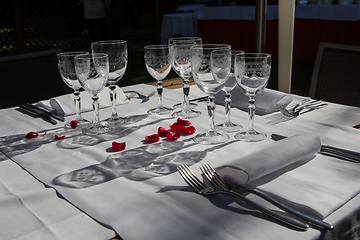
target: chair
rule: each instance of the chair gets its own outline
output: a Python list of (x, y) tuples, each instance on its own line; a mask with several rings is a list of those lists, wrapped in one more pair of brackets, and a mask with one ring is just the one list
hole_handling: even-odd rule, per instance
[(39, 52), (0, 57), (0, 78), (1, 82), (0, 103), (0, 109), (17, 106), (20, 104), (28, 102), (33, 103), (66, 93), (66, 89), (58, 71), (56, 54), (61, 52), (61, 48)]
[(310, 89), (310, 97), (336, 103), (360, 107), (360, 46), (355, 46), (326, 43), (320, 43), (314, 67)]

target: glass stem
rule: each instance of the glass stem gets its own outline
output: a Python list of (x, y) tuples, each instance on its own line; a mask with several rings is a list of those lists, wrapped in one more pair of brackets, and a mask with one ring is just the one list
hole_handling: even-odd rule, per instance
[(99, 106), (98, 97), (97, 95), (93, 95), (92, 99), (93, 101), (93, 107), (95, 118), (94, 124), (96, 125), (99, 124), (100, 120), (99, 113)]
[(209, 119), (209, 132), (215, 131), (215, 121), (214, 117), (215, 107), (215, 97), (213, 96), (209, 96), (208, 99), (207, 107)]
[(163, 91), (162, 80), (158, 80), (157, 83), (158, 100), (158, 108), (161, 108), (163, 106), (162, 101), (162, 95)]
[(230, 119), (231, 105), (231, 96), (230, 92), (226, 92), (225, 95), (225, 103), (226, 117), (226, 121), (224, 122), (229, 123), (230, 123)]
[(183, 78), (183, 86), (184, 102), (184, 110), (189, 110), (189, 96), (190, 86), (189, 84), (190, 82), (188, 78)]
[(253, 95), (249, 95), (249, 103), (248, 108), (249, 118), (249, 122), (248, 131), (254, 131), (254, 126), (255, 110), (255, 96)]
[(81, 109), (80, 94), (79, 90), (74, 90), (74, 100), (76, 115), (76, 120), (81, 120)]
[(112, 109), (112, 118), (116, 117), (118, 116), (116, 106), (116, 100), (117, 96), (116, 89), (116, 85), (110, 85), (109, 88), (110, 97)]

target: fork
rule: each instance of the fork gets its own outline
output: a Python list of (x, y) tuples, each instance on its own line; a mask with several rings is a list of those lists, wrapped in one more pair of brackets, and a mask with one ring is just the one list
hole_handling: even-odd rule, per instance
[[(332, 230), (333, 226), (319, 219), (310, 216), (300, 212), (287, 206), (271, 197), (261, 192), (256, 189), (252, 189), (245, 187), (239, 187), (239, 190), (244, 191), (250, 192), (264, 199), (278, 207), (283, 210), (294, 215), (311, 223), (316, 226), (323, 228), (327, 230)], [(215, 189), (224, 190), (228, 190), (232, 191), (228, 186), (223, 179), (220, 178), (220, 177), (212, 166), (209, 163), (205, 165), (200, 167), (200, 169), (203, 173), (205, 176), (215, 188)]]
[(219, 190), (206, 185), (206, 184), (199, 180), (189, 167), (185, 163), (177, 168), (178, 171), (186, 183), (197, 193), (204, 196), (221, 193), (227, 194), (234, 195), (242, 199), (242, 201), (246, 203), (261, 212), (284, 223), (305, 231), (309, 228), (308, 224), (293, 217), (283, 212), (276, 211), (268, 208), (257, 203), (235, 192), (225, 189)]
[(327, 106), (327, 103), (321, 103), (323, 104), (305, 105), (304, 105), (300, 107), (295, 111), (293, 112), (286, 109), (283, 105), (279, 104), (277, 104), (277, 106), (279, 110), (285, 117), (290, 118), (290, 119), (295, 118), (300, 115), (300, 112), (304, 109), (319, 109), (324, 107)]

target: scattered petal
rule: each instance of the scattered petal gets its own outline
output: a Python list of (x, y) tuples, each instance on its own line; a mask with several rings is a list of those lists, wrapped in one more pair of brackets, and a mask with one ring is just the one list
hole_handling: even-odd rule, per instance
[(184, 125), (181, 130), (183, 130), (181, 131), (187, 134), (194, 134), (195, 132), (195, 127), (191, 126), (185, 127)]
[(146, 141), (154, 143), (152, 142), (158, 142), (159, 140), (159, 135), (157, 134), (152, 134), (154, 135), (146, 136), (145, 139)]
[(29, 132), (26, 136), (27, 139), (30, 139), (35, 138), (39, 136), (39, 134), (35, 132)]
[(190, 126), (192, 123), (188, 120), (186, 120), (179, 118), (177, 119), (177, 123), (181, 124), (183, 126)]
[(55, 135), (55, 137), (53, 137), (57, 140), (66, 138), (65, 137), (65, 135), (61, 136)]
[(45, 131), (43, 135), (44, 136), (48, 133)]
[(160, 127), (158, 129), (158, 135), (161, 137), (167, 137), (168, 132), (169, 132), (171, 131), (164, 129), (166, 128)]
[(118, 151), (120, 151), (124, 150), (126, 146), (125, 142), (118, 143), (114, 141), (113, 143), (112, 141), (112, 148)]
[(172, 141), (176, 141), (180, 136), (180, 133), (176, 132), (178, 133), (174, 133), (170, 131), (169, 130), (170, 134), (169, 132), (167, 136), (168, 138), (168, 139)]
[(72, 120), (70, 123), (71, 128), (74, 128), (72, 129), (79, 127), (81, 125), (80, 122), (76, 121), (77, 120)]
[(176, 122), (170, 126), (170, 129), (174, 131), (176, 131), (181, 130), (181, 128), (183, 125), (177, 122)]

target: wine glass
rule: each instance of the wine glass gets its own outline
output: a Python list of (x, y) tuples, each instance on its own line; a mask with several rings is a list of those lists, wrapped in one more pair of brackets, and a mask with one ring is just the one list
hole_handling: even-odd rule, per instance
[(249, 104), (248, 108), (249, 114), (249, 126), (247, 131), (235, 133), (235, 138), (242, 141), (251, 142), (262, 141), (268, 136), (264, 133), (257, 132), (254, 128), (255, 106), (255, 96), (260, 93), (267, 85), (271, 70), (271, 55), (263, 53), (245, 53), (245, 55), (240, 54), (235, 56), (235, 75), (237, 82), (244, 94), (249, 97)]
[(190, 49), (191, 46), (200, 44), (202, 43), (202, 39), (198, 37), (178, 37), (169, 39), (171, 65), (174, 71), (182, 78), (183, 82), (183, 92), (184, 100), (182, 103), (174, 105), (174, 109), (178, 109), (171, 115), (176, 118), (180, 117), (184, 119), (194, 118), (200, 116), (201, 112), (192, 109), (197, 106), (195, 103), (189, 103), (189, 96), (190, 88), (189, 83), (190, 83), (189, 79), (191, 76)]
[[(81, 86), (76, 75), (76, 73), (74, 63), (74, 58), (76, 55), (89, 53), (87, 52), (63, 52), (65, 53), (61, 53), (57, 54), (58, 66), (59, 72), (63, 81), (65, 82), (67, 86), (68, 86), (74, 90), (74, 97), (75, 111), (76, 115), (75, 120), (81, 124), (82, 127), (86, 124), (91, 123), (92, 122), (81, 117), (81, 101), (80, 94), (79, 89), (80, 91)], [(65, 125), (66, 128), (71, 128), (70, 122), (67, 122)]]
[(223, 44), (206, 44), (202, 45), (195, 45), (191, 47), (191, 65), (193, 77), (196, 84), (202, 91), (208, 95), (208, 101), (207, 108), (209, 116), (209, 120), (210, 126), (208, 131), (204, 133), (196, 135), (194, 139), (196, 143), (208, 145), (213, 144), (217, 144), (225, 142), (229, 140), (229, 136), (227, 134), (219, 132), (215, 129), (214, 119), (215, 105), (215, 94), (219, 92), (225, 85), (230, 74), (231, 62), (231, 46)]
[(225, 103), (226, 119), (224, 123), (218, 124), (216, 125), (216, 129), (226, 132), (235, 132), (241, 129), (242, 129), (242, 125), (233, 123), (230, 119), (231, 109), (231, 94), (230, 92), (236, 87), (237, 83), (235, 76), (235, 66), (234, 68), (235, 62), (235, 56), (238, 54), (246, 54), (242, 51), (236, 50), (231, 50), (231, 68), (229, 77), (225, 85), (222, 89), (225, 93)]
[(86, 91), (92, 94), (93, 106), (95, 117), (93, 124), (89, 127), (83, 129), (84, 134), (97, 135), (102, 134), (110, 131), (111, 127), (100, 123), (99, 112), (99, 108), (98, 95), (104, 88), (108, 80), (109, 74), (109, 66), (108, 55), (103, 53), (95, 53), (91, 54), (84, 54), (78, 55), (74, 58), (76, 74), (81, 85)]
[(107, 119), (102, 121), (105, 124), (124, 124), (129, 122), (130, 120), (129, 118), (125, 118), (118, 116), (116, 105), (116, 83), (122, 78), (125, 73), (127, 66), (128, 53), (127, 50), (127, 42), (123, 40), (108, 40), (106, 41), (98, 41), (91, 44), (93, 54), (94, 53), (104, 53), (108, 55), (109, 61), (109, 76), (108, 80), (110, 97), (112, 109), (111, 117)]
[(169, 53), (169, 49), (168, 45), (150, 45), (144, 47), (144, 57), (145, 63), (147, 70), (152, 77), (157, 80), (158, 103), (157, 107), (154, 108), (147, 111), (148, 114), (157, 114), (161, 115), (171, 113), (173, 109), (168, 107), (163, 106), (162, 99), (163, 88), (162, 85), (162, 81), (169, 73), (171, 69), (170, 62)]

